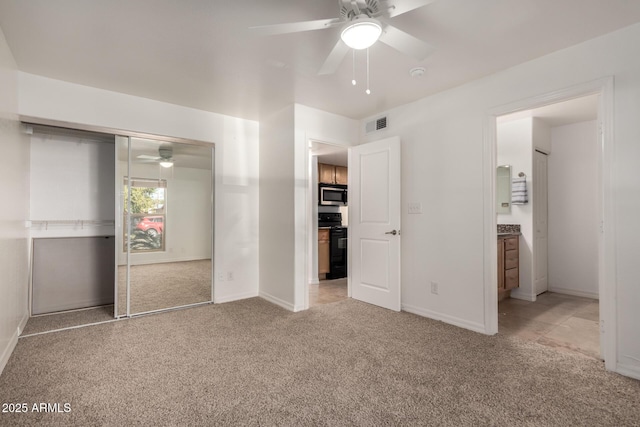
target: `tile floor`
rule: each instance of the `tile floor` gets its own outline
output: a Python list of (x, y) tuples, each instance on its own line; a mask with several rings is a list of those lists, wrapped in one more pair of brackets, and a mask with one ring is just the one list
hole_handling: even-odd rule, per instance
[(321, 280), (319, 285), (309, 284), (309, 306), (312, 307), (318, 305), (340, 301), (347, 298), (347, 278), (340, 278), (342, 279), (326, 280)]
[(509, 298), (499, 303), (498, 318), (499, 334), (507, 334), (565, 351), (577, 352), (600, 360), (599, 327), (599, 308), (597, 300), (549, 292), (538, 295), (536, 302), (532, 302)]

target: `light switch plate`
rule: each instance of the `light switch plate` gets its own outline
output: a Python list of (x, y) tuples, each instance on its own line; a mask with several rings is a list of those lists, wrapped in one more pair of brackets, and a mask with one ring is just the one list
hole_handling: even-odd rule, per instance
[(422, 204), (419, 202), (409, 202), (408, 205), (408, 213), (411, 214), (422, 214)]

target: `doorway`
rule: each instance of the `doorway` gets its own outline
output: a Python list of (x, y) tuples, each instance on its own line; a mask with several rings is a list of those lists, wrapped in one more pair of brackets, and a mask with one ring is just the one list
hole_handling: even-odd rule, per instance
[(326, 195), (324, 203), (322, 191), (344, 190), (348, 195), (348, 149), (344, 146), (318, 141), (309, 141), (309, 192), (311, 196), (309, 202), (310, 221), (309, 228), (310, 244), (307, 270), (309, 274), (307, 292), (308, 307), (341, 301), (349, 297), (347, 276), (348, 272), (348, 199)]
[[(609, 173), (610, 169), (609, 159), (612, 148), (610, 135), (603, 132), (612, 121), (612, 79), (598, 81), (520, 102), (497, 109), (491, 115), (489, 147), (493, 153), (491, 185), (492, 200), (490, 208), (495, 219), (485, 235), (494, 241), (484, 243), (494, 251), (498, 224), (502, 222), (495, 206), (495, 166), (501, 164), (498, 122), (506, 115), (532, 121), (540, 111), (557, 109), (582, 102), (590, 105), (587, 120), (571, 119), (570, 114), (578, 114), (577, 108), (567, 109), (568, 116), (561, 118), (548, 116), (549, 142), (556, 141), (557, 147), (555, 162), (553, 144), (542, 148), (543, 155), (535, 155), (536, 145), (532, 142), (528, 150), (530, 171), (524, 171), (528, 177), (542, 173), (548, 160), (548, 175), (539, 180), (530, 179), (528, 189), (533, 200), (529, 207), (512, 207), (520, 220), (529, 216), (529, 222), (523, 221), (521, 251), (525, 256), (523, 268), (520, 272), (521, 287), (513, 292), (509, 301), (498, 306), (496, 295), (488, 286), (495, 287), (495, 275), (486, 286), (494, 301), (486, 301), (489, 331), (494, 320), (495, 332), (522, 332), (536, 338), (542, 343), (562, 338), (558, 331), (568, 331), (588, 322), (592, 334), (599, 338), (594, 357), (604, 359), (609, 370), (615, 360), (615, 333), (604, 333), (615, 330), (613, 299), (613, 289), (606, 284), (612, 283), (613, 266), (611, 262), (613, 232), (612, 223), (605, 228), (600, 227), (605, 218), (611, 218)], [(587, 156), (590, 161), (590, 171), (577, 172), (571, 168), (580, 162), (575, 159), (576, 147), (567, 150), (558, 141), (575, 131), (580, 124), (591, 129), (592, 146)], [(535, 197), (541, 197), (531, 185), (537, 182), (538, 186), (544, 185), (549, 192), (548, 199), (548, 257), (544, 249), (536, 253), (535, 243), (540, 223), (534, 221), (536, 208)], [(576, 289), (575, 282), (583, 281), (586, 269), (572, 265), (572, 254), (567, 254), (566, 249), (577, 245), (582, 249), (589, 247), (591, 259), (587, 274), (592, 284), (586, 289)], [(590, 231), (578, 236), (566, 234), (570, 227), (561, 212), (568, 207), (574, 212), (582, 209), (582, 217), (590, 217), (589, 224), (584, 224)], [(575, 199), (580, 187), (575, 187), (576, 180), (584, 185), (588, 181), (592, 202), (590, 206)], [(531, 318), (546, 319), (548, 323), (534, 332), (526, 329), (526, 314)], [(560, 267), (583, 275), (572, 282)], [(514, 316), (520, 310), (520, 321), (507, 326), (504, 319)], [(574, 156), (573, 166), (561, 167), (563, 156), (565, 161)], [(537, 215), (546, 208), (543, 200), (539, 205)], [(565, 342), (561, 345), (570, 348), (576, 343)], [(564, 206), (558, 207), (558, 200), (565, 202)], [(542, 286), (546, 280), (538, 280), (548, 277), (548, 285)], [(588, 234), (589, 245), (583, 244)], [(497, 261), (497, 252), (490, 257)], [(535, 156), (542, 160), (538, 162), (534, 161)], [(574, 338), (578, 333), (568, 334)], [(495, 270), (493, 259), (491, 269)], [(498, 318), (492, 319), (493, 312)], [(545, 182), (548, 177), (549, 187)]]
[[(348, 155), (349, 214), (349, 223), (348, 238), (344, 239), (344, 246), (348, 246), (348, 277), (347, 290), (348, 296), (374, 305), (400, 312), (400, 259), (401, 214), (400, 210), (401, 178), (401, 146), (399, 137), (390, 137), (349, 148)], [(308, 185), (312, 187), (316, 174), (311, 164), (308, 170), (312, 173), (307, 176)], [(315, 225), (314, 215), (308, 214), (313, 220), (307, 222), (307, 227), (311, 229), (308, 234), (312, 236)], [(312, 197), (312, 204), (307, 197), (307, 209), (313, 210), (316, 198)], [(303, 295), (307, 299), (305, 308), (308, 308), (308, 291)], [(314, 247), (308, 248), (308, 254), (314, 253)], [(307, 239), (308, 246), (315, 246), (311, 242)], [(313, 194), (314, 188), (309, 188), (309, 193)], [(313, 265), (314, 259), (308, 262)], [(310, 286), (307, 280), (306, 287)]]

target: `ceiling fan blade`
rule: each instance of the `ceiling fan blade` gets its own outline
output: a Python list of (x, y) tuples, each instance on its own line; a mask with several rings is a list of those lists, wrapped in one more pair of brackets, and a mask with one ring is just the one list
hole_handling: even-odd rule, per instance
[(269, 25), (249, 27), (253, 30), (262, 35), (274, 35), (323, 29), (332, 27), (343, 23), (342, 19), (337, 18), (325, 19), (310, 21)]
[(390, 7), (388, 16), (391, 18), (405, 13), (432, 3), (437, 0), (395, 0), (393, 5), (389, 5)]
[(338, 68), (342, 62), (347, 53), (351, 49), (339, 38), (338, 41), (328, 56), (317, 75), (322, 75), (333, 74)]
[(401, 52), (420, 61), (424, 59), (434, 52), (435, 48), (431, 45), (397, 28), (387, 24), (384, 29), (379, 39), (380, 41)]

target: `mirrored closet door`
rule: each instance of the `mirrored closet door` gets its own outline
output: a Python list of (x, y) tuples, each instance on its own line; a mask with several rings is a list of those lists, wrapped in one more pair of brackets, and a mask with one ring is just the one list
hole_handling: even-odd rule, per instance
[(116, 290), (117, 312), (119, 316), (128, 316), (212, 301), (213, 205), (213, 147), (178, 143), (131, 137), (117, 136), (116, 141), (116, 209), (118, 213), (116, 222), (117, 252), (117, 283)]

